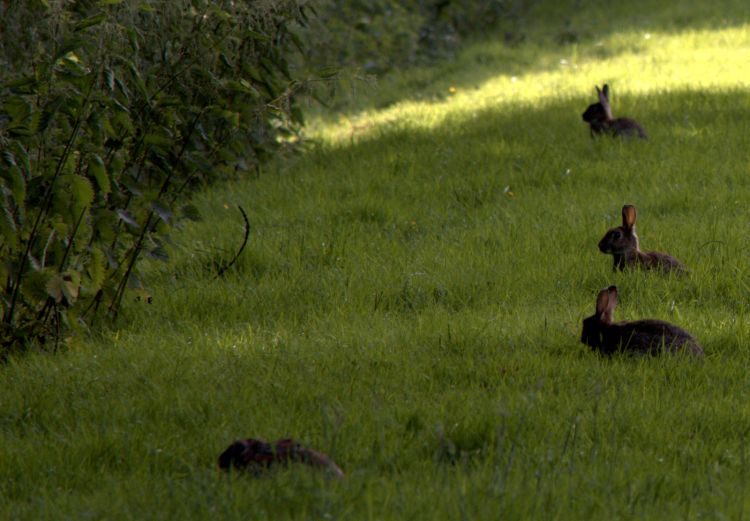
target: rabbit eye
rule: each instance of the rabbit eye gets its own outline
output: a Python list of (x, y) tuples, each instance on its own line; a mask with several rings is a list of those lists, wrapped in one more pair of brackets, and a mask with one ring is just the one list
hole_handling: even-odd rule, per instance
[(612, 235), (614, 239), (618, 239), (621, 238), (622, 234), (619, 230), (612, 232)]

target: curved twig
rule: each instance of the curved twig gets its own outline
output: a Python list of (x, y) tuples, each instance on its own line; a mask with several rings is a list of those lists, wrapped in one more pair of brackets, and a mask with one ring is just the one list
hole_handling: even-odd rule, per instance
[(249, 238), (249, 234), (250, 228), (249, 221), (245, 211), (239, 204), (238, 208), (241, 213), (244, 220), (244, 236), (242, 244), (238, 251), (232, 260), (226, 265), (220, 268), (217, 274), (216, 278), (221, 277), (237, 260), (245, 248)]

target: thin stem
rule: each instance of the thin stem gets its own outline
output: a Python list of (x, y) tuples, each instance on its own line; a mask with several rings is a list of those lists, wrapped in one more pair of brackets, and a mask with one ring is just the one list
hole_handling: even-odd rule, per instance
[(250, 227), (248, 218), (245, 211), (242, 207), (238, 205), (238, 208), (241, 213), (244, 220), (244, 236), (242, 244), (240, 248), (232, 260), (225, 266), (218, 271), (216, 278), (221, 277), (237, 260), (243, 251), (247, 244), (249, 236)]
[(58, 270), (59, 272), (63, 271), (65, 263), (74, 243), (74, 239), (79, 229), (81, 223), (88, 207), (85, 207), (82, 211), (78, 219), (69, 239), (68, 244), (65, 251), (60, 263)]

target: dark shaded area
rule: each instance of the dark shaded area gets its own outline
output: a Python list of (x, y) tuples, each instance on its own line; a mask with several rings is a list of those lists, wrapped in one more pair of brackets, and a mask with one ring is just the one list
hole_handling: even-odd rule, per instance
[[(705, 30), (740, 26), (750, 22), (750, 4), (737, 0), (723, 0), (713, 3), (688, 3), (672, 0), (665, 2), (642, 0), (614, 3), (601, 1), (569, 0), (558, 2), (545, 0), (538, 2), (520, 2), (522, 6), (506, 16), (498, 17), (493, 26), (470, 32), (460, 45), (465, 48), (474, 41), (496, 41), (502, 44), (485, 52), (476, 47), (471, 47), (468, 62), (474, 62), (472, 69), (459, 76), (454, 73), (465, 70), (466, 59), (459, 65), (448, 55), (434, 60), (424, 74), (404, 80), (382, 72), (372, 71), (378, 79), (369, 87), (357, 79), (352, 88), (367, 91), (367, 100), (343, 101), (340, 96), (341, 92), (333, 86), (328, 104), (333, 109), (352, 113), (373, 108), (381, 109), (405, 100), (440, 100), (449, 96), (444, 79), (450, 75), (451, 85), (461, 90), (477, 88), (486, 81), (499, 75), (516, 76), (553, 70), (560, 66), (558, 60), (563, 57), (569, 58), (574, 55), (579, 62), (613, 58), (624, 53), (641, 53), (645, 46), (612, 42), (605, 46), (602, 41), (617, 33), (637, 31), (674, 34), (686, 31)], [(379, 85), (398, 85), (397, 94), (380, 93)]]

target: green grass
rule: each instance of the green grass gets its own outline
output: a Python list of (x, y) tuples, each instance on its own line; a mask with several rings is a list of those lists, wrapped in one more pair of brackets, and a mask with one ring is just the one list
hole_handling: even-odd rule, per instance
[[(555, 43), (561, 13), (551, 10), (529, 27), (529, 40), (514, 50), (488, 40), (470, 45), (454, 62), (392, 76), (363, 98), (349, 99), (336, 117), (311, 112), (308, 153), (264, 171), (259, 179), (215, 188), (196, 198), (206, 221), (185, 227), (176, 237), (171, 264), (146, 266), (153, 304), (131, 301), (121, 328), (89, 339), (75, 338), (64, 353), (17, 358), (0, 370), (0, 519), (744, 519), (750, 515), (750, 378), (748, 207), (750, 196), (750, 96), (749, 86), (750, 17), (744, 4), (657, 7), (646, 2), (620, 2), (610, 18), (604, 3), (569, 12), (570, 24), (583, 35), (576, 46)], [(708, 356), (701, 365), (676, 358), (601, 358), (579, 343), (581, 319), (593, 312), (596, 291), (610, 283), (621, 288), (616, 319), (661, 318), (684, 326), (700, 340)], [(296, 467), (258, 479), (219, 475), (217, 455), (234, 439), (251, 436), (269, 439), (292, 436), (331, 455), (348, 474), (340, 483)], [(607, 228), (617, 224), (623, 203), (636, 204), (642, 247), (670, 252), (692, 268), (688, 278), (665, 278), (645, 273), (611, 273), (611, 259), (595, 247)], [(593, 98), (593, 84), (612, 84), (614, 113), (637, 118), (651, 134), (648, 142), (591, 141), (580, 114)], [(218, 280), (210, 266), (231, 256), (243, 234), (236, 203), (248, 210), (252, 240), (235, 268)]]

